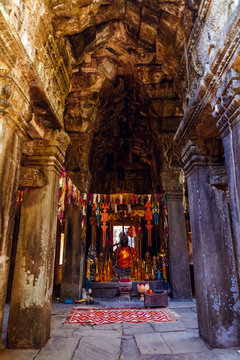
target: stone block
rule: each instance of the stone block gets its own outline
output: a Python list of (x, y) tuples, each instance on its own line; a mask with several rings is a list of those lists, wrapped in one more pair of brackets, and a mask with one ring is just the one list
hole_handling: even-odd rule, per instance
[(75, 337), (68, 338), (64, 338), (64, 334), (63, 336), (58, 336), (51, 338), (50, 339), (45, 347), (44, 346), (36, 357), (36, 360), (50, 360), (54, 359), (63, 360), (71, 360), (77, 346), (79, 342), (79, 338), (73, 338)]
[(184, 325), (181, 321), (174, 321), (176, 322), (160, 323), (151, 323), (151, 324), (155, 330), (155, 331), (160, 332), (169, 332), (182, 331), (186, 331), (186, 329)]
[(167, 333), (163, 333), (161, 334), (164, 340), (174, 354), (188, 353), (199, 352), (204, 352), (208, 351), (208, 349), (204, 342), (198, 338), (194, 334), (190, 334), (186, 332), (169, 332)]
[[(101, 335), (97, 335), (93, 337), (86, 337), (82, 338), (76, 351), (73, 357), (73, 360), (96, 360), (96, 358), (99, 360), (118, 360), (120, 353), (120, 348), (121, 340), (115, 336), (107, 336), (101, 332)], [(93, 331), (94, 335), (97, 332)]]
[(147, 333), (151, 333), (155, 332), (154, 328), (152, 327), (150, 323), (123, 323), (123, 334), (126, 335), (130, 335)]
[(238, 360), (240, 359), (240, 355), (236, 350), (230, 349), (213, 349), (212, 352), (216, 357), (219, 360)]
[(120, 360), (122, 360), (137, 359), (139, 356), (139, 352), (134, 338), (129, 338), (131, 339), (123, 340), (122, 339), (121, 348), (121, 353)]
[(197, 329), (198, 327), (198, 325), (197, 314), (192, 312), (193, 313), (182, 313), (180, 316), (181, 321), (182, 321), (186, 328)]
[(116, 323), (112, 323), (114, 324), (109, 324), (95, 325), (93, 326), (93, 330), (106, 330), (117, 331), (121, 331), (122, 329), (122, 324)]
[(138, 348), (141, 354), (142, 355), (163, 354), (170, 354), (172, 353), (169, 346), (167, 345), (162, 336), (158, 333), (152, 333), (151, 336), (146, 336), (146, 334), (135, 334), (135, 337)]

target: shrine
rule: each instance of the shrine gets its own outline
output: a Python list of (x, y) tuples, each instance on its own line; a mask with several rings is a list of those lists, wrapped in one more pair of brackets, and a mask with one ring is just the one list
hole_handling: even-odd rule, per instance
[[(149, 344), (152, 356), (174, 356), (186, 359), (181, 344), (196, 335), (200, 347), (223, 348), (240, 347), (240, 128), (239, 97), (240, 81), (240, 1), (233, 0), (4, 0), (0, 4), (0, 306), (0, 333), (6, 349), (39, 349), (32, 358), (60, 358), (60, 353), (40, 355), (43, 348), (61, 334), (63, 326), (54, 333), (51, 323), (52, 309), (69, 305), (82, 307), (82, 312), (73, 310), (64, 319), (80, 322), (83, 330), (84, 311), (90, 310), (86, 321), (92, 321), (91, 311), (101, 304), (111, 304), (108, 321), (124, 322), (123, 310), (115, 314), (115, 306), (128, 308), (127, 319), (147, 324), (151, 306), (155, 308), (151, 319), (157, 322), (145, 332), (156, 334), (144, 345), (145, 333), (135, 336), (135, 340), (114, 335), (112, 343), (122, 349), (122, 355), (113, 349), (107, 359), (124, 359), (124, 340), (138, 346), (136, 358), (145, 358)], [(89, 338), (71, 330), (62, 343), (78, 340), (66, 359), (92, 359), (104, 343), (100, 330), (96, 348), (91, 348), (92, 334), (102, 318), (92, 323)], [(185, 304), (190, 305), (196, 323), (192, 328), (172, 317), (168, 304)], [(162, 336), (158, 322), (175, 322), (175, 330), (182, 332), (175, 343), (167, 333)], [(130, 330), (121, 325), (122, 334), (130, 334)], [(104, 318), (107, 309), (101, 309)]]
[[(72, 280), (65, 276), (69, 272), (68, 261), (71, 262), (72, 257), (79, 256), (79, 247), (77, 247), (78, 255), (72, 247), (66, 258), (65, 264), (58, 266), (56, 262), (55, 275), (55, 296), (63, 299), (69, 296), (75, 299), (81, 298), (83, 291), (91, 289), (95, 298), (121, 297), (121, 282), (129, 281), (131, 288), (128, 293), (129, 300), (133, 296), (140, 296), (138, 285), (143, 284), (151, 287), (151, 291), (164, 292), (171, 296), (185, 298), (191, 298), (190, 276), (190, 268), (186, 261), (185, 273), (180, 274), (181, 282), (177, 284), (171, 285), (169, 266), (169, 254), (168, 250), (169, 236), (168, 211), (167, 198), (164, 193), (154, 194), (137, 194), (124, 191), (114, 194), (80, 193), (66, 172), (63, 167), (59, 184), (58, 227), (63, 229), (60, 237), (60, 232), (56, 240), (60, 250), (61, 243), (74, 229), (72, 221), (71, 207), (82, 209), (81, 225), (85, 233), (85, 259), (85, 277), (76, 277), (77, 282), (82, 281), (80, 288), (79, 283), (71, 284)], [(183, 216), (182, 231), (186, 233), (187, 220)], [(187, 245), (185, 242), (185, 255), (188, 259)], [(70, 224), (67, 216), (70, 211), (71, 217)], [(67, 240), (65, 239), (65, 251), (67, 252)], [(63, 244), (61, 250), (63, 254)]]

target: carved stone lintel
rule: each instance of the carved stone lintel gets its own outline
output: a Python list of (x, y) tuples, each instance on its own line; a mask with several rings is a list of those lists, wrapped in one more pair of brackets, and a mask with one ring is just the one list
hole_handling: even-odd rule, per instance
[(170, 171), (164, 171), (161, 173), (162, 181), (163, 188), (166, 193), (182, 193), (182, 185), (180, 182), (179, 178), (180, 174), (180, 170), (174, 170)]
[(91, 173), (89, 171), (85, 171), (83, 170), (78, 172), (68, 171), (68, 173), (70, 177), (74, 183), (78, 188), (81, 192), (89, 192), (92, 179)]
[(27, 142), (23, 145), (23, 161), (24, 165), (31, 167), (48, 166), (53, 166), (56, 170), (56, 171), (60, 173), (63, 164), (65, 159), (65, 153), (68, 146), (70, 142), (69, 136), (63, 131), (55, 130), (50, 135), (49, 139), (39, 140), (34, 140)]
[[(202, 120), (204, 116), (204, 113), (209, 106), (211, 106), (212, 101), (218, 94), (219, 89), (225, 81), (228, 73), (230, 71), (233, 64), (239, 53), (239, 48), (240, 40), (238, 30), (240, 22), (239, 10), (229, 27), (223, 45), (213, 61), (209, 70), (205, 72), (204, 76), (201, 77), (201, 81), (198, 82), (196, 90), (194, 92), (194, 97), (190, 103), (179, 126), (174, 138), (178, 148), (182, 150), (191, 136), (192, 137), (197, 126)], [(194, 53), (194, 47), (197, 43), (196, 39), (190, 37), (189, 42), (189, 48), (187, 51), (188, 55)], [(204, 3), (210, 3), (210, 1), (205, 1)], [(191, 34), (195, 34), (193, 30)], [(199, 14), (202, 12), (199, 9)], [(191, 69), (187, 68), (189, 72)]]
[[(231, 101), (228, 105), (226, 109), (223, 113), (219, 119), (217, 123), (217, 126), (222, 137), (224, 137), (229, 133), (230, 129), (234, 127), (240, 120), (240, 96), (238, 93)], [(213, 114), (216, 116), (216, 113)]]
[(23, 188), (24, 187), (40, 188), (46, 185), (46, 179), (42, 172), (37, 169), (25, 167), (21, 167), (20, 172), (19, 187)]
[(0, 116), (4, 117), (6, 121), (8, 126), (20, 137), (25, 137), (27, 132), (28, 124), (27, 122), (30, 118), (32, 110), (27, 98), (22, 92), (14, 81), (10, 77), (6, 76), (0, 76)]
[(217, 187), (217, 188), (226, 190), (228, 187), (228, 182), (227, 175), (226, 171), (225, 166), (219, 166), (211, 168), (210, 173), (210, 184), (213, 186)]
[(223, 161), (222, 160), (222, 155), (221, 140), (215, 139), (193, 139), (188, 141), (182, 152), (182, 159), (186, 173), (186, 176), (189, 176), (195, 166), (208, 166), (213, 164), (217, 165), (221, 165)]
[(167, 200), (183, 201), (183, 194), (182, 190), (181, 192), (173, 192), (169, 191), (171, 192), (166, 192)]

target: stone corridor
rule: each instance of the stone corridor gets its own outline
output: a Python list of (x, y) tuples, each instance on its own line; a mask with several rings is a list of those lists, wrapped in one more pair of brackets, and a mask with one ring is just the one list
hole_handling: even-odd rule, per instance
[[(240, 10), (240, 0), (0, 0), (0, 340), (3, 336), (0, 359), (113, 360), (117, 359), (240, 360), (240, 273)], [(82, 289), (92, 281), (105, 283), (119, 280), (114, 270), (118, 265), (134, 281), (163, 281), (163, 287), (175, 301), (195, 297), (197, 313), (194, 302), (170, 302), (170, 309), (179, 315), (178, 322), (165, 325), (140, 324), (97, 327), (62, 325), (69, 309), (60, 303), (52, 304), (52, 299), (82, 299)], [(113, 231), (119, 226), (126, 227), (139, 259), (124, 268), (114, 247), (122, 246)], [(130, 259), (132, 251), (120, 249)], [(112, 305), (103, 301), (102, 306)]]
[[(5, 349), (0, 352), (0, 360), (7, 360), (104, 360), (132, 360), (136, 359), (141, 360), (239, 360), (240, 356), (237, 352), (237, 348), (227, 349), (212, 349), (205, 344), (198, 336), (198, 330), (196, 308), (195, 301), (170, 301), (168, 309), (177, 315), (178, 321), (170, 323), (148, 323), (134, 324), (126, 323), (120, 324), (92, 325), (85, 325), (63, 324), (67, 313), (73, 306), (60, 303), (54, 303), (52, 308), (51, 329), (51, 336), (46, 345), (40, 350), (35, 350)], [(95, 306), (113, 307), (127, 305), (125, 303), (101, 299)], [(8, 307), (5, 314), (4, 329), (4, 341), (6, 341), (6, 325), (8, 314)], [(142, 306), (142, 303), (135, 301), (134, 305)], [(79, 307), (82, 305), (73, 305)]]

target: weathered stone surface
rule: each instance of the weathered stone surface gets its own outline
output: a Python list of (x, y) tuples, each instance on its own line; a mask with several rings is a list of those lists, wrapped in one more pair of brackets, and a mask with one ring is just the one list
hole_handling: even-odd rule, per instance
[(155, 354), (168, 354), (172, 353), (169, 347), (164, 341), (163, 336), (158, 333), (152, 333), (151, 336), (146, 336), (146, 334), (136, 334), (135, 337), (138, 349), (139, 349), (141, 355), (150, 354), (150, 355)]
[(4, 76), (0, 78), (0, 219), (0, 282), (1, 286), (0, 299), (0, 334), (1, 334), (4, 309), (6, 298), (8, 277), (10, 261), (15, 213), (21, 156), (23, 138), (26, 134), (27, 122), (29, 115), (29, 104), (24, 103), (24, 97), (14, 82), (9, 78)]
[(25, 350), (24, 352), (21, 350), (14, 350), (6, 349), (1, 353), (0, 351), (0, 356), (1, 360), (32, 360), (37, 357), (38, 351), (39, 350)]
[(65, 337), (63, 332), (62, 337), (55, 337), (55, 336), (50, 339), (49, 340), (47, 344), (36, 357), (36, 360), (50, 360), (56, 358), (54, 359), (65, 360), (69, 360), (73, 359), (73, 356), (75, 352), (76, 348), (79, 343), (79, 339), (71, 337), (71, 341), (69, 341), (69, 337)]
[[(26, 102), (32, 106), (37, 112), (41, 114), (41, 120), (46, 122), (51, 127), (55, 127), (63, 126), (62, 117), (64, 109), (64, 101), (70, 85), (69, 78), (69, 66), (67, 53), (60, 41), (57, 43), (53, 36), (52, 28), (47, 6), (45, 3), (37, 4), (31, 0), (27, 0), (23, 5), (10, 1), (5, 2), (1, 4), (0, 15), (1, 33), (0, 50), (0, 63), (5, 65), (9, 76), (17, 86), (24, 96)], [(18, 102), (20, 99), (14, 98)]]
[(84, 336), (89, 337), (101, 337), (105, 336), (109, 338), (112, 337), (119, 339), (121, 339), (121, 329), (120, 331), (104, 330), (104, 333), (103, 330), (95, 330), (87, 328), (84, 326), (82, 326), (82, 327), (75, 330), (74, 333), (74, 337)]
[[(72, 172), (78, 182), (79, 167), (91, 172), (90, 186), (95, 192), (109, 193), (125, 189), (139, 193), (152, 189), (163, 188), (157, 177), (157, 171), (152, 164), (157, 162), (158, 150), (157, 140), (148, 122), (148, 115), (160, 123), (159, 127), (168, 131), (175, 129), (182, 115), (181, 105), (173, 78), (177, 71), (185, 37), (189, 34), (193, 22), (192, 11), (183, 0), (168, 3), (155, 1), (149, 2), (115, 0), (104, 2), (84, 2), (84, 7), (81, 1), (56, 3), (52, 6), (54, 31), (58, 37), (68, 37), (70, 58), (73, 69), (72, 88), (66, 100), (65, 122), (67, 131), (74, 132), (75, 140), (81, 143), (81, 156), (69, 151), (67, 158), (67, 170)], [(97, 179), (105, 178), (105, 183), (101, 184)], [(152, 178), (152, 184), (148, 179)]]
[(79, 360), (90, 359), (88, 360), (96, 359), (96, 353), (99, 360), (118, 360), (120, 353), (120, 347), (121, 339), (114, 336), (109, 335), (105, 335), (105, 331), (101, 336), (100, 334), (93, 337), (86, 337), (82, 338), (76, 350), (74, 355), (73, 360)]
[[(0, 333), (1, 333), (7, 289), (7, 284), (10, 261), (12, 240), (12, 235), (14, 220), (18, 184), (20, 155), (21, 151), (21, 139), (15, 134), (12, 131), (7, 124), (7, 121), (1, 118), (0, 126), (2, 135), (4, 135), (4, 141), (1, 145), (0, 164), (0, 176), (1, 180), (0, 193), (1, 198), (0, 207), (1, 218), (0, 233), (0, 281), (1, 285), (0, 300)], [(10, 157), (8, 151), (8, 149), (12, 149)], [(8, 174), (8, 176), (4, 175)]]
[(69, 141), (68, 137), (60, 132), (55, 131), (50, 140), (32, 142), (24, 147), (25, 157), (24, 161), (27, 166), (33, 164), (45, 175), (47, 182), (44, 187), (32, 189), (30, 188), (25, 189), (24, 199), (21, 212), (21, 222), (19, 232), (18, 244), (12, 293), (12, 297), (8, 327), (8, 341), (9, 347), (36, 348), (41, 348), (46, 342), (49, 337), (50, 329), (51, 301), (52, 297), (56, 232), (58, 182), (60, 174), (61, 164)]
[(121, 347), (121, 351), (120, 360), (135, 359), (139, 358), (139, 351), (138, 351), (134, 337), (131, 338), (126, 340), (122, 340)]
[(167, 193), (168, 207), (169, 234), (169, 267), (170, 279), (174, 298), (191, 298), (191, 289), (190, 276), (189, 261), (187, 244), (186, 227), (185, 215), (184, 215), (182, 203), (182, 193), (172, 193)]
[(179, 318), (177, 321), (168, 323), (151, 323), (151, 324), (155, 330), (156, 331), (161, 333), (164, 332), (170, 332), (181, 331), (185, 331), (186, 329), (183, 323)]
[(198, 339), (193, 335), (185, 332), (180, 332), (174, 333), (166, 332), (168, 333), (163, 333), (161, 334), (163, 338), (166, 342), (173, 353), (177, 354), (184, 353), (188, 353), (207, 352), (208, 348), (207, 347), (202, 340)]
[(43, 187), (46, 183), (46, 179), (45, 179), (43, 174), (38, 170), (33, 168), (27, 168), (21, 167), (20, 171), (19, 186), (22, 187), (33, 187), (31, 188), (39, 187)]
[(240, 117), (238, 116), (232, 129), (229, 128), (222, 134), (223, 138), (224, 153), (225, 157), (226, 166), (228, 181), (228, 185), (231, 204), (230, 206), (232, 219), (232, 224), (234, 231), (234, 242), (236, 250), (237, 259), (238, 265), (238, 272), (240, 273), (240, 237), (240, 205), (239, 201), (240, 197), (239, 176), (240, 178), (239, 162), (239, 151), (240, 141), (239, 143), (240, 135)]
[[(189, 142), (183, 155), (186, 170), (188, 175), (189, 203), (191, 215), (191, 227), (193, 238), (193, 256), (195, 268), (195, 273), (196, 295), (200, 336), (206, 340), (212, 346), (230, 346), (239, 343), (239, 332), (238, 328), (239, 316), (238, 304), (239, 298), (239, 293), (236, 267), (234, 263), (234, 253), (226, 194), (225, 191), (210, 186), (209, 169), (221, 161), (221, 154), (217, 155), (218, 149), (216, 142), (212, 143), (208, 141), (205, 148), (202, 141), (199, 142), (195, 140), (195, 145)], [(196, 209), (193, 204), (199, 204)], [(230, 272), (226, 278), (226, 271)], [(215, 254), (214, 258), (211, 254)]]
[(123, 334), (126, 335), (140, 334), (147, 333), (153, 333), (154, 331), (154, 330), (150, 323), (141, 323), (137, 324), (131, 323), (123, 323)]
[(107, 330), (120, 331), (121, 333), (122, 328), (122, 324), (114, 323), (116, 324), (109, 324), (95, 325), (93, 326), (93, 330)]
[(238, 354), (236, 350), (228, 349), (230, 350), (220, 349), (215, 349), (211, 352), (218, 358), (216, 359), (223, 360), (237, 360), (239, 357), (239, 352)]
[(71, 203), (67, 209), (65, 227), (64, 257), (63, 270), (63, 275), (61, 285), (61, 298), (64, 300), (69, 297), (73, 299), (79, 300), (81, 297), (83, 278), (84, 274), (85, 252), (84, 244), (80, 240), (82, 231), (81, 220), (81, 208)]
[(197, 314), (193, 312), (187, 312), (181, 311), (177, 312), (180, 314), (180, 318), (179, 318), (182, 322), (186, 328), (191, 329), (197, 329), (198, 327)]

